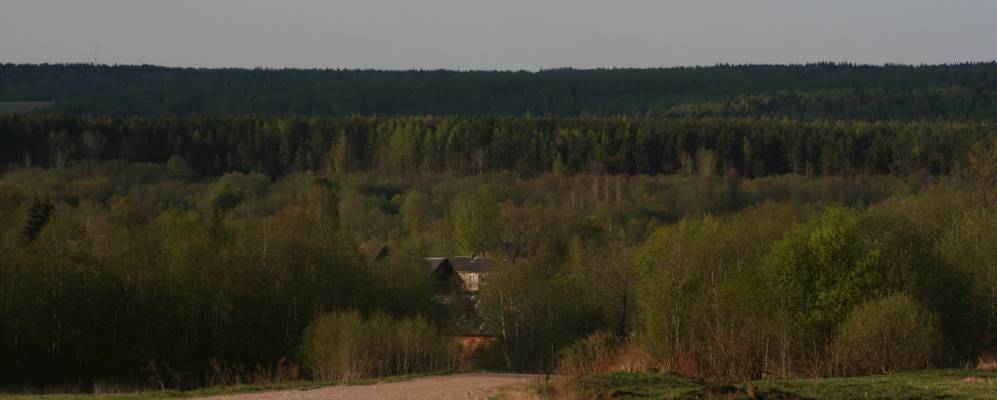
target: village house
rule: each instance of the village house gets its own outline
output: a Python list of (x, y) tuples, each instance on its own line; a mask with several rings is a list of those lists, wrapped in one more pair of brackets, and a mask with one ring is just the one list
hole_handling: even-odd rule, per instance
[(437, 284), (438, 293), (445, 294), (459, 292), (467, 292), (472, 293), (479, 292), (488, 275), (496, 272), (501, 263), (491, 258), (463, 256), (452, 256), (444, 258), (428, 258), (431, 270), (431, 276)]
[(448, 314), (446, 330), (458, 340), (462, 348), (462, 365), (473, 365), (472, 359), (474, 354), (488, 348), (495, 342), (497, 331), (482, 315), (479, 305), (479, 293), (487, 283), (489, 276), (497, 274), (505, 264), (501, 260), (483, 257), (453, 256), (428, 258), (430, 270), (430, 279), (434, 282), (437, 301), (446, 308)]

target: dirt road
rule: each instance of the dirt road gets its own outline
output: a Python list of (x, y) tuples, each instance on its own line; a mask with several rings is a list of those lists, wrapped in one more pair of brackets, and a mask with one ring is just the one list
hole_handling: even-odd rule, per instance
[(372, 400), (472, 400), (486, 399), (502, 388), (510, 385), (526, 383), (543, 378), (539, 375), (484, 373), (469, 373), (444, 376), (427, 377), (404, 381), (379, 383), (370, 385), (346, 386), (337, 386), (299, 390), (288, 390), (228, 395), (198, 399), (225, 400), (274, 400), (297, 399), (310, 400), (331, 399)]

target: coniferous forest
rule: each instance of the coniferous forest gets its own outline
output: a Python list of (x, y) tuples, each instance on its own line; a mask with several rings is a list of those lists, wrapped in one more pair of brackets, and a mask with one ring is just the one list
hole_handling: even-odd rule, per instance
[(997, 62), (947, 65), (896, 65), (876, 66), (828, 63), (800, 65), (726, 65), (653, 69), (546, 70), (537, 72), (517, 71), (418, 71), (254, 69), (203, 69), (148, 66), (111, 66), (80, 64), (56, 64), (34, 65), (0, 64), (0, 101), (53, 101), (59, 111), (101, 115), (213, 114), (392, 115), (602, 115), (700, 116), (704, 115), (789, 117), (794, 118), (888, 120), (892, 119), (993, 120), (997, 114)]
[[(724, 65), (689, 68), (511, 72), (195, 69), (148, 66), (0, 65), (0, 101), (52, 101), (52, 109), (0, 116), (0, 389), (30, 391), (51, 386), (86, 392), (103, 385), (185, 389), (238, 383), (354, 379), (474, 368), (581, 375), (626, 362), (634, 370), (669, 371), (707, 381), (860, 375), (975, 365), (997, 354), (997, 63), (874, 66), (826, 63), (803, 65)], [(426, 258), (481, 255), (499, 265), (474, 296), (476, 315), (493, 335), (491, 345), (469, 353), (452, 339), (461, 335)]]

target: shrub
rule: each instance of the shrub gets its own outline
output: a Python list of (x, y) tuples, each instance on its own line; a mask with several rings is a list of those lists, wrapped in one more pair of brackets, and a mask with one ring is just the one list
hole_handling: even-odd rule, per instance
[(997, 208), (971, 210), (955, 220), (950, 229), (944, 236), (939, 246), (942, 258), (967, 277), (969, 284), (965, 293), (971, 298), (971, 306), (966, 314), (971, 315), (974, 321), (972, 329), (964, 329), (978, 336), (981, 340), (979, 348), (993, 350), (997, 349), (997, 243), (994, 239), (997, 235)]
[(616, 371), (626, 371), (630, 372), (648, 370), (648, 360), (641, 348), (634, 341), (623, 339), (605, 330), (601, 330), (578, 340), (560, 350), (557, 370), (558, 374), (576, 377), (596, 373)]
[(561, 352), (558, 364), (558, 372), (563, 375), (580, 376), (596, 372), (610, 371), (610, 366), (616, 359), (621, 347), (619, 339), (614, 335), (606, 331), (598, 331), (588, 336), (580, 339), (565, 347)]
[(784, 311), (794, 319), (796, 331), (821, 341), (831, 337), (834, 328), (858, 305), (866, 300), (876, 298), (885, 285), (882, 275), (882, 262), (881, 251), (874, 242), (867, 240), (862, 236), (859, 215), (844, 209), (832, 207), (827, 209), (819, 219), (790, 232), (775, 245), (765, 261), (764, 267), (772, 281), (773, 292)]
[(832, 343), (832, 354), (835, 366), (842, 372), (848, 374), (869, 374), (880, 373), (885, 374), (906, 370), (921, 369), (933, 366), (942, 352), (943, 341), (937, 317), (907, 294), (900, 293), (875, 301), (867, 303), (855, 309), (841, 325)]
[(301, 357), (313, 378), (324, 380), (349, 380), (382, 376), (421, 373), (450, 369), (453, 365), (454, 354), (450, 342), (429, 321), (422, 317), (396, 319), (385, 314), (375, 314), (366, 318), (354, 311), (328, 314), (318, 318), (309, 325), (305, 332), (301, 349)]

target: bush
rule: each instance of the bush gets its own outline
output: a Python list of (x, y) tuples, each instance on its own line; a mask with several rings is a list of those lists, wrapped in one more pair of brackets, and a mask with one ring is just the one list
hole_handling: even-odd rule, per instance
[(994, 239), (997, 235), (997, 208), (971, 210), (955, 220), (950, 229), (944, 236), (939, 246), (943, 259), (966, 277), (969, 284), (965, 294), (969, 296), (971, 305), (965, 314), (972, 316), (974, 324), (973, 329), (964, 329), (972, 335), (962, 341), (969, 342), (977, 336), (979, 343), (974, 350), (978, 351), (984, 349), (997, 350), (997, 243)]
[(563, 375), (578, 376), (611, 370), (611, 364), (614, 363), (621, 349), (620, 340), (614, 335), (606, 331), (598, 331), (588, 336), (578, 340), (562, 349), (558, 363), (558, 372)]
[(883, 266), (881, 251), (876, 243), (863, 237), (859, 214), (840, 208), (827, 208), (821, 217), (807, 225), (795, 229), (774, 245), (764, 264), (764, 268), (772, 282), (772, 290), (780, 306), (794, 321), (795, 332), (810, 336), (804, 340), (827, 340), (832, 336), (834, 327), (844, 320), (854, 308), (865, 301), (876, 298), (886, 285), (882, 275)]
[(578, 340), (562, 349), (559, 353), (557, 373), (561, 375), (573, 376), (577, 377), (597, 373), (615, 371), (624, 371), (631, 372), (649, 370), (649, 361), (640, 347), (634, 341), (621, 338), (605, 330), (601, 330)]
[(886, 374), (906, 370), (922, 369), (933, 366), (942, 352), (943, 340), (937, 317), (907, 294), (900, 293), (875, 301), (867, 303), (855, 309), (840, 326), (832, 344), (833, 361), (837, 369), (846, 374)]
[(423, 373), (451, 369), (454, 364), (454, 352), (450, 343), (429, 321), (422, 317), (396, 319), (384, 314), (375, 314), (367, 318), (354, 311), (328, 314), (318, 318), (306, 329), (301, 350), (301, 357), (313, 378), (323, 380), (350, 380), (392, 375)]

